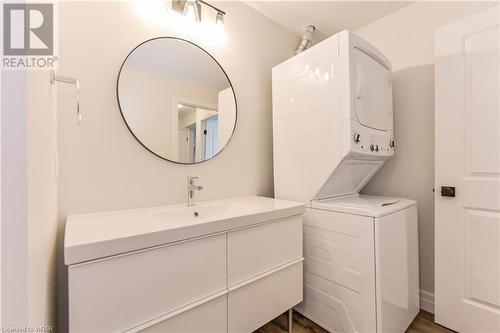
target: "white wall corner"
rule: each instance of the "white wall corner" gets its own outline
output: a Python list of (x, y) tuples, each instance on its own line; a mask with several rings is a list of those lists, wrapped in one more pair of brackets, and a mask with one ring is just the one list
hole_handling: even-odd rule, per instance
[(428, 291), (420, 289), (420, 307), (421, 309), (434, 314), (434, 293), (432, 293)]

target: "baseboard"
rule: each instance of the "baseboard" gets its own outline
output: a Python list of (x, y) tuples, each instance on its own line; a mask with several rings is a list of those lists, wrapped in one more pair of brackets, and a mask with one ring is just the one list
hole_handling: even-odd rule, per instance
[(425, 290), (420, 289), (420, 307), (421, 309), (431, 313), (434, 313), (434, 294)]

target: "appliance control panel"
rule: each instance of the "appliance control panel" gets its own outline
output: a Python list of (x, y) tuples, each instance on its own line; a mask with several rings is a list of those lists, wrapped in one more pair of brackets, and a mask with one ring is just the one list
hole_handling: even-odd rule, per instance
[(377, 156), (384, 157), (389, 157), (394, 154), (395, 142), (392, 134), (392, 130), (384, 131), (369, 128), (360, 124), (356, 121), (351, 121), (351, 127), (349, 145), (349, 150), (354, 153), (366, 155), (376, 158)]

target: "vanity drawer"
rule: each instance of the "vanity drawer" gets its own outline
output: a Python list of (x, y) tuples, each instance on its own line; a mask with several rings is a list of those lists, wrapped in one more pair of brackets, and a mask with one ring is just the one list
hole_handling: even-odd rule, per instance
[(146, 333), (220, 333), (227, 332), (227, 293), (216, 298), (196, 306), (167, 319), (162, 320), (152, 325), (146, 324), (147, 328), (127, 331), (126, 333), (133, 333), (135, 332)]
[(265, 324), (302, 301), (303, 295), (303, 274), (302, 259), (298, 261), (290, 264), (275, 272), (257, 279), (249, 283), (244, 283), (229, 289), (228, 302), (228, 332), (233, 333), (248, 333), (253, 331)]
[(228, 233), (228, 285), (231, 286), (302, 257), (302, 215), (285, 219), (253, 227), (246, 228), (234, 231)]
[(166, 314), (179, 308), (225, 289), (226, 285), (226, 235), (217, 235), (125, 254), (70, 266), (68, 270), (69, 296), (69, 323), (71, 332), (116, 332), (126, 330)]

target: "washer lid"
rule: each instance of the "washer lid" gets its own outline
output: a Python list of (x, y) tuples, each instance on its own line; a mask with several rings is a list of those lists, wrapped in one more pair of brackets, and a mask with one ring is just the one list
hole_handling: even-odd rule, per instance
[(380, 196), (362, 195), (356, 194), (351, 196), (321, 200), (311, 201), (311, 208), (365, 216), (372, 217), (381, 217), (417, 204), (416, 201), (408, 199), (402, 198)]
[(369, 180), (373, 177), (383, 164), (385, 160), (364, 160), (344, 159), (333, 171), (329, 177), (315, 196), (313, 200), (322, 200), (330, 198), (339, 197), (359, 193)]

